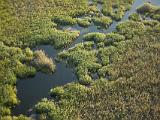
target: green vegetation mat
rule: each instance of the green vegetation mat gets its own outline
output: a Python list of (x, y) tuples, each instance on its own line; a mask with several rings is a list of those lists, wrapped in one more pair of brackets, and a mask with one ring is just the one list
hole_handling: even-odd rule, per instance
[(90, 33), (86, 34), (83, 39), (87, 42), (78, 44), (72, 48), (59, 53), (59, 60), (65, 60), (67, 64), (68, 64), (75, 69), (75, 72), (78, 78), (78, 82), (70, 83), (61, 87), (57, 87), (50, 90), (51, 99), (43, 98), (35, 107), (36, 111), (41, 114), (40, 118), (43, 119), (71, 120), (73, 119), (94, 120), (123, 119), (127, 120), (130, 119), (152, 119), (156, 120), (160, 119), (159, 112), (160, 102), (159, 97), (160, 75), (159, 77), (160, 51), (159, 47), (160, 33), (160, 25), (159, 21), (142, 19), (143, 15), (138, 15), (135, 13), (130, 16), (130, 20), (119, 24), (116, 28), (116, 32), (106, 34), (100, 33)]
[[(73, 17), (85, 14), (88, 10), (87, 5), (87, 0), (51, 0), (47, 1), (43, 0), (20, 0), (22, 1), (17, 0), (13, 1), (9, 0), (1, 0), (0, 3), (0, 20), (1, 18), (0, 25), (0, 41), (2, 41), (7, 45), (11, 46), (26, 47), (26, 46), (31, 47), (40, 44), (44, 43), (57, 44), (54, 46), (58, 47), (62, 40), (61, 41), (62, 38), (64, 42), (59, 46), (62, 47), (66, 39), (66, 43), (71, 42), (76, 38), (70, 36), (75, 36), (68, 32), (59, 30), (59, 31), (53, 29), (61, 22), (68, 23), (67, 21), (71, 21)], [(57, 39), (57, 35), (60, 40), (55, 41), (55, 36)], [(61, 20), (60, 16), (64, 19), (65, 20)], [(54, 24), (53, 19), (56, 19)]]
[(112, 19), (116, 20), (120, 20), (123, 16), (125, 14), (125, 10), (126, 11), (130, 9), (132, 4), (134, 1), (135, 0), (93, 0), (97, 3), (102, 4), (102, 11), (101, 9), (102, 13), (106, 16), (108, 16), (112, 17)]
[[(159, 112), (160, 103), (159, 96), (159, 88), (160, 84), (159, 77), (159, 64), (160, 58), (159, 54), (160, 50), (159, 47), (160, 33), (159, 28), (159, 23), (153, 27), (143, 26), (143, 28), (134, 28), (134, 31), (140, 31), (142, 32), (137, 32), (132, 35), (132, 38), (127, 38), (128, 35), (133, 33), (123, 34), (127, 39), (121, 39), (120, 41), (116, 41), (114, 37), (110, 37), (113, 39), (112, 44), (107, 47), (94, 48), (92, 42), (87, 42), (83, 44), (78, 44), (75, 48), (71, 49), (59, 54), (60, 59), (66, 59), (68, 64), (70, 64), (75, 67), (76, 73), (79, 79), (79, 83), (71, 83), (66, 85), (62, 87), (58, 87), (51, 89), (50, 93), (53, 99), (49, 100), (45, 99), (41, 100), (35, 107), (37, 112), (41, 114), (41, 118), (63, 120), (79, 119), (88, 120), (88, 119), (93, 120), (100, 119), (98, 120), (119, 119), (152, 119), (156, 120), (160, 119)], [(98, 77), (93, 82), (92, 74), (94, 74), (97, 73)], [(127, 23), (136, 25), (141, 24), (137, 22), (129, 21)], [(127, 28), (122, 28), (116, 32), (121, 34), (121, 30)], [(122, 25), (120, 24), (118, 27)], [(118, 34), (116, 33), (116, 37)]]
[[(129, 20), (117, 25), (115, 32), (107, 33), (108, 34), (95, 32), (86, 34), (83, 37), (84, 43), (75, 44), (75, 47), (63, 51), (58, 54), (58, 60), (64, 62), (74, 69), (75, 74), (77, 75), (78, 81), (54, 88), (50, 90), (51, 99), (44, 98), (35, 105), (35, 109), (41, 120), (87, 120), (130, 119), (147, 119), (160, 120), (160, 89), (160, 74), (159, 76), (160, 68), (160, 7), (147, 3), (137, 9), (137, 13), (130, 15)], [(32, 119), (23, 115), (16, 116), (12, 115), (11, 108), (20, 102), (17, 97), (16, 83), (17, 79), (32, 77), (39, 71), (50, 73), (55, 71), (56, 67), (54, 61), (45, 54), (43, 50), (33, 52), (31, 48), (41, 44), (50, 44), (57, 49), (62, 49), (67, 47), (80, 35), (80, 31), (66, 30), (60, 29), (60, 27), (78, 25), (82, 27), (89, 27), (93, 22), (96, 26), (100, 26), (107, 29), (114, 20), (118, 21), (123, 17), (125, 13), (131, 6), (134, 0), (94, 0), (89, 3), (88, 0), (0, 0), (0, 120), (28, 120)], [(102, 9), (100, 11), (97, 7), (98, 4), (102, 5)]]
[(53, 19), (59, 16), (65, 16), (66, 18), (64, 22), (66, 22), (68, 18), (72, 18), (80, 15), (84, 15), (88, 11), (87, 4), (87, 0), (47, 0), (49, 1), (43, 0), (13, 0), (15, 1), (9, 0), (1, 0), (0, 3), (0, 120), (9, 120), (13, 119), (16, 120), (20, 120), (28, 119), (23, 116), (15, 117), (11, 117), (11, 112), (10, 108), (15, 105), (19, 103), (19, 101), (16, 96), (16, 88), (15, 86), (17, 78), (21, 78), (33, 76), (36, 74), (36, 69), (44, 71), (44, 72), (52, 70), (53, 71), (55, 70), (55, 66), (49, 58), (42, 53), (38, 54), (31, 51), (28, 47), (34, 47), (40, 44), (52, 44), (56, 48), (61, 48), (65, 47), (75, 40), (78, 36), (80, 32), (74, 31), (69, 31), (57, 30), (57, 26), (58, 22), (53, 23)]

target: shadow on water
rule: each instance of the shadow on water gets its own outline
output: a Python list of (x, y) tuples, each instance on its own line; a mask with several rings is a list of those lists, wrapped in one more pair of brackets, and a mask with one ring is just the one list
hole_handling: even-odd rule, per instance
[[(13, 114), (16, 115), (23, 114), (30, 115), (32, 110), (31, 109), (39, 100), (45, 97), (49, 97), (49, 90), (54, 87), (63, 85), (74, 81), (77, 80), (77, 79), (71, 68), (67, 68), (65, 64), (63, 63), (56, 63), (56, 72), (53, 74), (46, 74), (39, 72), (37, 73), (35, 77), (31, 78), (27, 78), (22, 80), (18, 80), (17, 85), (17, 95), (21, 102), (19, 105), (14, 108), (13, 109)], [(135, 12), (137, 7), (140, 6), (146, 2), (150, 2), (156, 5), (160, 5), (160, 0), (136, 0), (132, 6), (132, 8), (128, 11), (126, 13), (122, 19), (122, 20), (118, 22), (114, 21), (107, 30), (98, 29), (93, 23), (87, 28), (83, 28), (76, 25), (70, 28), (73, 29), (78, 30), (80, 31), (80, 35), (77, 39), (77, 40), (72, 43), (69, 47), (71, 47), (75, 46), (75, 44), (83, 42), (82, 39), (84, 34), (91, 32), (95, 32), (108, 33), (114, 31), (116, 27), (116, 25), (128, 19), (129, 15), (134, 12)], [(40, 49), (44, 50), (46, 54), (50, 57), (54, 59), (57, 55), (58, 51), (54, 49), (51, 45), (42, 45), (35, 48), (33, 49), (35, 50)], [(98, 7), (101, 8), (101, 7), (98, 3)]]

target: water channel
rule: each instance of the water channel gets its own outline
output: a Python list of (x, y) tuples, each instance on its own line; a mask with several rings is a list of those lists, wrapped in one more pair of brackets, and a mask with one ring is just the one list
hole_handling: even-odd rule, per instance
[[(20, 80), (18, 80), (17, 85), (17, 95), (20, 101), (21, 101), (19, 105), (15, 106), (15, 108), (13, 108), (13, 114), (16, 115), (22, 114), (29, 115), (31, 114), (32, 109), (36, 103), (40, 100), (45, 97), (49, 97), (49, 90), (54, 87), (63, 85), (74, 81), (77, 80), (77, 79), (71, 68), (65, 67), (67, 66), (63, 63), (56, 63), (56, 72), (53, 74), (46, 74), (39, 72), (32, 78), (28, 78)], [(75, 44), (83, 42), (82, 39), (84, 34), (92, 32), (96, 32), (107, 33), (114, 31), (116, 27), (116, 25), (128, 19), (129, 15), (136, 11), (136, 8), (144, 4), (144, 2), (150, 2), (156, 5), (160, 5), (160, 0), (136, 0), (129, 11), (126, 12), (121, 21), (117, 22), (115, 21), (111, 24), (107, 30), (101, 29), (97, 29), (97, 27), (93, 24), (86, 28), (79, 27), (78, 25), (72, 26), (71, 29), (79, 30), (80, 31), (80, 35), (77, 39), (77, 40), (72, 43), (69, 47), (73, 47)], [(33, 49), (33, 50), (37, 50), (40, 49), (44, 50), (47, 55), (52, 58), (55, 59), (59, 51), (55, 50), (53, 46), (49, 45), (40, 45)], [(98, 8), (101, 9), (101, 5), (98, 4)], [(69, 27), (64, 28), (67, 29), (69, 29)]]

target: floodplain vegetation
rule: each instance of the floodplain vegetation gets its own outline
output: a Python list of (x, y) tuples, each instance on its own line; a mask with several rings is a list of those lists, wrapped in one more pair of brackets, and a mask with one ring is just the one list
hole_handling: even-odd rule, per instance
[(17, 79), (21, 79), (25, 77), (31, 77), (35, 75), (36, 71), (49, 72), (55, 72), (55, 65), (53, 61), (45, 55), (42, 51), (38, 51), (34, 52), (30, 49), (40, 44), (50, 44), (57, 48), (64, 48), (75, 40), (79, 35), (79, 31), (74, 31), (60, 30), (56, 28), (60, 22), (52, 21), (59, 16), (63, 16), (63, 17), (67, 16), (64, 22), (69, 24), (66, 22), (68, 18), (73, 18), (77, 16), (85, 14), (88, 10), (87, 4), (87, 0), (48, 0), (50, 1), (42, 0), (20, 0), (22, 1), (16, 0), (13, 1), (9, 0), (1, 0), (0, 3), (0, 120), (26, 120), (31, 119), (21, 115), (17, 117), (12, 116), (11, 108), (16, 105), (20, 102), (16, 95), (17, 90), (16, 89), (16, 83)]
[[(137, 13), (134, 13), (130, 16), (128, 21), (119, 24), (116, 29), (116, 32), (106, 34), (100, 33), (89, 33), (83, 36), (84, 42), (76, 45), (73, 47), (58, 54), (58, 59), (65, 62), (71, 67), (73, 67), (79, 81), (67, 84), (63, 86), (57, 87), (50, 90), (51, 99), (44, 98), (35, 105), (35, 110), (42, 120), (73, 120), (77, 119), (90, 120), (125, 119), (160, 119), (160, 105), (159, 94), (160, 78), (159, 74), (160, 48), (159, 42), (160, 38), (160, 8), (147, 3), (137, 9)], [(93, 23), (97, 26), (101, 26), (106, 28), (115, 20), (120, 20), (135, 0), (94, 0), (90, 3), (86, 0), (19, 0), (1, 0), (0, 3), (0, 120), (28, 120), (32, 119), (23, 115), (16, 116), (12, 115), (11, 108), (20, 102), (17, 97), (16, 83), (18, 79), (29, 77), (33, 77), (37, 71), (48, 72), (54, 72), (56, 68), (54, 61), (47, 56), (43, 51), (32, 51), (31, 48), (41, 44), (50, 44), (59, 49), (63, 49), (72, 43), (80, 35), (80, 31), (64, 30), (58, 28), (61, 26), (72, 26), (77, 24), (82, 27), (88, 27)], [(100, 11), (97, 7), (98, 4), (102, 5), (102, 9)]]
[(102, 5), (102, 9), (101, 10), (102, 14), (106, 16), (110, 16), (112, 19), (117, 21), (121, 20), (124, 15), (126, 11), (130, 9), (134, 1), (135, 0), (94, 0), (95, 2), (95, 4), (100, 4)]
[(11, 107), (16, 105), (20, 102), (17, 98), (16, 93), (16, 83), (17, 79), (20, 79), (28, 77), (33, 77), (36, 73), (36, 71), (40, 71), (49, 73), (50, 72), (54, 72), (55, 68), (55, 65), (51, 59), (46, 56), (45, 55), (42, 51), (36, 51), (34, 52), (29, 48), (22, 49), (17, 47), (11, 47), (4, 45), (1, 41), (0, 43), (0, 119), (3, 120), (12, 120), (10, 119), (19, 120), (26, 120), (28, 119), (23, 116), (15, 117), (11, 118), (9, 115), (11, 114), (11, 110), (10, 109)]
[[(35, 110), (39, 113), (41, 119), (74, 120), (74, 119), (79, 120), (79, 119), (86, 120), (95, 120), (124, 119), (126, 120), (131, 119), (139, 119), (137, 120), (150, 119), (156, 120), (160, 119), (159, 111), (160, 113), (160, 102), (159, 98), (160, 77), (159, 73), (160, 69), (159, 65), (160, 63), (160, 46), (159, 48), (160, 40), (160, 22), (155, 18), (147, 19), (147, 14), (145, 13), (141, 14), (134, 13), (130, 15), (129, 20), (124, 22), (117, 25), (115, 32), (105, 34), (101, 33), (90, 33), (86, 34), (83, 38), (85, 42), (77, 44), (73, 47), (58, 54), (58, 59), (64, 61), (69, 65), (75, 69), (75, 73), (78, 77), (78, 81), (54, 88), (50, 90), (51, 99), (44, 98), (35, 106)], [(139, 11), (140, 7), (136, 10)]]

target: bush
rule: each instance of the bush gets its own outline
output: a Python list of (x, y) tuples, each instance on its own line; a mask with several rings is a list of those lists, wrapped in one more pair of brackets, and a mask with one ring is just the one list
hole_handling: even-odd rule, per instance
[(28, 77), (33, 76), (36, 74), (36, 69), (34, 67), (28, 66), (19, 62), (17, 62), (17, 65), (15, 69), (15, 74), (16, 74), (18, 78), (24, 78)]
[(106, 35), (102, 33), (97, 33), (99, 32), (95, 33), (97, 32), (93, 33), (95, 32), (91, 33), (89, 33), (83, 36), (84, 41), (93, 41), (97, 43), (99, 42), (103, 42), (105, 40), (106, 36)]
[(141, 21), (142, 20), (140, 15), (136, 13), (134, 13), (129, 16), (129, 20), (137, 21)]
[(5, 116), (1, 117), (0, 115), (0, 119), (3, 120), (13, 120), (11, 116), (9, 115), (7, 116)]
[(111, 23), (112, 23), (112, 19), (108, 17), (103, 17), (105, 16), (101, 17), (94, 17), (93, 20), (94, 24), (98, 26), (105, 27), (103, 28), (108, 28)]
[(160, 21), (160, 14), (155, 14), (151, 17), (155, 20), (156, 20)]
[(57, 87), (50, 90), (50, 95), (54, 97), (61, 97), (59, 98), (63, 97), (64, 93), (64, 91), (63, 87)]
[(29, 117), (27, 117), (23, 115), (18, 115), (20, 116), (13, 117), (13, 120), (33, 120)]
[[(132, 4), (133, 4), (134, 0), (126, 0), (128, 1), (120, 0), (111, 0), (113, 1), (107, 0), (109, 1), (105, 0), (102, 0), (103, 5), (102, 6), (102, 12), (105, 16), (109, 16), (113, 19), (117, 21), (119, 21), (124, 15), (126, 11), (130, 9)], [(96, 0), (96, 2), (99, 2), (99, 0)]]
[(7, 106), (10, 106), (18, 104), (17, 96), (16, 95), (16, 91), (15, 87), (13, 87), (10, 85), (2, 85), (4, 86), (0, 86), (0, 93), (1, 97), (0, 100), (3, 100), (1, 103)]
[(67, 61), (67, 63), (73, 67), (75, 67), (76, 74), (78, 78), (79, 82), (80, 83), (85, 85), (89, 85), (92, 81), (92, 79), (90, 75), (89, 76), (90, 71), (91, 73), (94, 72), (101, 67), (101, 65), (95, 62), (97, 62), (96, 53), (97, 55), (96, 51), (92, 50), (93, 42), (86, 42), (84, 43), (78, 44), (74, 47), (73, 48), (63, 52), (59, 54), (59, 58), (63, 60), (63, 59)]
[(55, 17), (51, 20), (55, 21), (53, 22), (59, 25), (75, 25), (76, 23), (76, 19), (73, 18), (68, 16), (57, 16)]
[(79, 35), (81, 33), (78, 31), (66, 31), (54, 30), (51, 35), (48, 39), (49, 39), (51, 44), (53, 44), (56, 49), (64, 48), (71, 44)]
[(1, 65), (2, 64), (4, 63), (0, 62), (0, 76), (1, 80), (0, 78), (0, 84), (6, 84), (15, 85), (17, 80), (17, 78), (14, 72), (15, 71), (12, 71), (4, 65), (5, 66)]
[(127, 38), (125, 39), (129, 39), (133, 38), (133, 36), (137, 35), (135, 36), (143, 34), (143, 32), (145, 28), (144, 24), (140, 22), (130, 21), (126, 21), (128, 22), (119, 23), (121, 24), (117, 25), (116, 30), (117, 28), (118, 33), (123, 35)]
[(154, 27), (154, 31), (157, 33), (160, 32), (160, 24), (159, 24)]
[(55, 66), (56, 68), (55, 64), (54, 64), (52, 59), (47, 57), (44, 52), (45, 51), (40, 50), (36, 50), (38, 51), (35, 51), (34, 56), (34, 60), (33, 58), (32, 64), (39, 70), (43, 72), (54, 72), (55, 70)]
[(89, 20), (88, 19), (84, 19), (78, 18), (77, 21), (78, 25), (82, 27), (87, 27), (91, 24)]
[(47, 113), (52, 111), (56, 109), (56, 107), (53, 101), (50, 101), (46, 98), (45, 98), (41, 100), (35, 107), (36, 112), (39, 113)]
[(137, 13), (138, 12), (141, 14), (145, 15), (145, 17), (149, 17), (155, 20), (156, 20), (160, 21), (160, 7), (152, 5), (153, 4), (147, 3), (137, 9)]
[(113, 19), (117, 21), (121, 20), (125, 13), (125, 10), (126, 8), (122, 6), (120, 6), (116, 12), (116, 14), (115, 12), (112, 16)]
[(79, 77), (79, 78), (78, 82), (82, 85), (83, 85), (87, 86), (91, 84), (93, 81), (91, 77), (92, 76), (90, 76), (87, 74), (83, 75), (85, 74), (77, 76)]
[(143, 14), (150, 14), (154, 12), (154, 11), (158, 8), (149, 3), (145, 3), (145, 4), (137, 9), (137, 12)]
[(115, 33), (108, 33), (107, 35), (106, 33), (106, 38), (105, 45), (113, 45), (114, 42), (118, 42), (126, 40), (124, 39), (126, 38), (122, 35)]
[(0, 116), (6, 116), (11, 114), (11, 112), (9, 108), (2, 106), (0, 106)]
[(98, 50), (100, 48), (106, 47), (105, 46), (104, 42), (99, 42), (98, 44), (97, 42), (97, 46)]
[(24, 56), (25, 61), (29, 61), (28, 62), (32, 60), (33, 58), (33, 53), (30, 48), (25, 48), (24, 50), (24, 54), (25, 58)]
[[(89, 89), (85, 86), (75, 82), (76, 83), (72, 82), (74, 83), (69, 83), (63, 86), (63, 88), (65, 92), (66, 97), (63, 98), (67, 99), (71, 99), (70, 98), (74, 99), (78, 101), (79, 99), (83, 99), (83, 98), (86, 94), (87, 93), (89, 92)], [(77, 97), (75, 96), (77, 93), (78, 96)]]
[(150, 21), (146, 20), (143, 20), (143, 24), (147, 27), (153, 27), (159, 24), (160, 23), (156, 20), (148, 20)]

